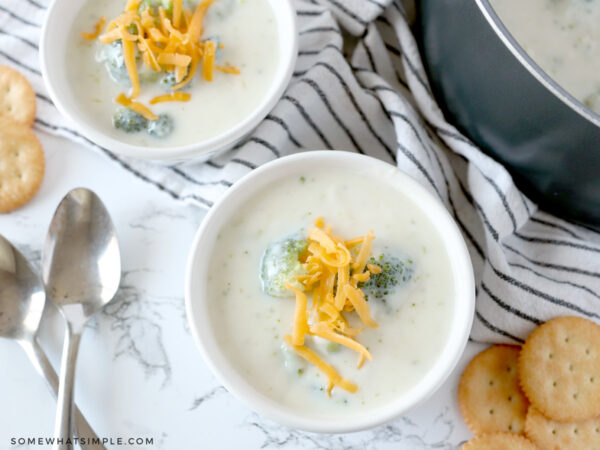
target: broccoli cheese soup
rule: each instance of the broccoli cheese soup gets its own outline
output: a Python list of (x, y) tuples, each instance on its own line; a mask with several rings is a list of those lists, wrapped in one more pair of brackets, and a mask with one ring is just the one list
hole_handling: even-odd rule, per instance
[(80, 113), (100, 124), (107, 135), (132, 145), (174, 147), (204, 141), (217, 136), (243, 121), (260, 105), (274, 80), (279, 58), (279, 44), (276, 21), (269, 0), (89, 0), (82, 9), (72, 29), (67, 56), (71, 85), (80, 105)]
[(421, 381), (439, 358), (448, 341), (455, 304), (455, 287), (449, 255), (440, 236), (419, 205), (393, 187), (394, 168), (376, 178), (343, 169), (323, 168), (283, 179), (256, 194), (239, 209), (221, 229), (212, 249), (206, 282), (206, 296), (211, 326), (220, 350), (234, 369), (256, 390), (278, 403), (316, 418), (344, 417), (360, 410), (369, 411), (404, 394)]
[(596, 112), (600, 113), (600, 0), (491, 0), (492, 6), (509, 31), (522, 47), (543, 70), (574, 97)]

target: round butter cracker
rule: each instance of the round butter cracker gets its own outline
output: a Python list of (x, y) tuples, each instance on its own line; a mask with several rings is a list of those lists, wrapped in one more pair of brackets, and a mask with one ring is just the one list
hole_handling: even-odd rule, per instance
[(473, 439), (464, 444), (461, 448), (461, 450), (539, 450), (537, 446), (529, 440), (522, 436), (512, 433), (491, 433)]
[(0, 117), (0, 213), (9, 212), (27, 203), (38, 190), (43, 178), (45, 166), (43, 149), (37, 137), (29, 127), (5, 117)]
[(539, 447), (542, 449), (565, 450), (600, 450), (600, 417), (581, 422), (558, 422), (548, 419), (533, 407), (530, 407), (527, 417), (525, 428), (527, 437)]
[(22, 74), (7, 66), (0, 66), (0, 115), (9, 117), (15, 121), (30, 126), (33, 124), (36, 112), (36, 100), (35, 93), (29, 82)]
[(534, 330), (523, 345), (519, 360), (519, 371), (521, 386), (532, 405), (545, 416), (553, 420), (563, 422), (574, 422), (587, 420), (600, 415), (600, 326), (591, 321), (578, 317), (567, 316), (550, 320)]
[(465, 421), (474, 434), (478, 436), (489, 433), (500, 432), (523, 433), (526, 415), (529, 403), (519, 387), (518, 372), (518, 363), (520, 347), (507, 345), (496, 345), (485, 350), (474, 357), (463, 373), (459, 382), (458, 395), (459, 407)]

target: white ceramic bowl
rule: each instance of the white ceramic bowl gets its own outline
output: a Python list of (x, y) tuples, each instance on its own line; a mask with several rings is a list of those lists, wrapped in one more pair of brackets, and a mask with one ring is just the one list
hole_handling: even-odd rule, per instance
[(421, 381), (402, 395), (377, 408), (338, 419), (325, 421), (313, 419), (310, 415), (293, 410), (266, 397), (253, 387), (233, 367), (219, 348), (211, 325), (206, 294), (206, 278), (216, 237), (220, 230), (231, 218), (238, 208), (263, 189), (275, 185), (281, 178), (298, 177), (317, 167), (333, 167), (370, 174), (376, 181), (379, 173), (389, 172), (392, 166), (377, 159), (352, 153), (337, 151), (317, 151), (296, 154), (273, 161), (251, 172), (232, 186), (225, 195), (208, 213), (195, 237), (188, 262), (185, 289), (186, 313), (194, 339), (206, 363), (229, 391), (257, 412), (283, 425), (308, 431), (332, 433), (356, 431), (378, 425), (399, 416), (427, 398), (439, 388), (456, 365), (467, 342), (473, 318), (475, 301), (473, 272), (467, 248), (457, 226), (440, 201), (414, 180), (398, 170), (390, 184), (413, 200), (429, 218), (441, 237), (451, 258), (451, 267), (455, 288), (455, 305), (453, 316), (448, 318), (451, 323), (448, 340), (437, 360)]
[[(116, 153), (124, 156), (170, 163), (192, 160), (205, 160), (214, 154), (228, 149), (253, 130), (275, 105), (281, 97), (291, 78), (297, 55), (297, 29), (295, 11), (291, 0), (268, 0), (273, 10), (277, 21), (280, 46), (280, 55), (279, 64), (272, 85), (262, 101), (245, 120), (225, 132), (210, 139), (176, 147), (151, 147), (131, 145), (106, 134), (91, 118), (78, 113), (82, 106), (71, 88), (67, 71), (67, 43), (74, 21), (84, 4), (92, 0), (54, 0), (49, 8), (43, 28), (40, 43), (40, 54), (42, 74), (51, 98), (61, 113), (73, 122), (81, 133), (95, 143)], [(126, 0), (112, 0), (124, 4)]]

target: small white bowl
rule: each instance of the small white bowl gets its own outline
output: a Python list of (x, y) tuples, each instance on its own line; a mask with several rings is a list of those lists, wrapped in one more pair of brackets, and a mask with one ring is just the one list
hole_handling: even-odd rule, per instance
[[(47, 13), (40, 40), (40, 56), (42, 72), (50, 97), (60, 112), (74, 123), (81, 133), (95, 143), (123, 156), (169, 163), (184, 162), (189, 160), (200, 161), (232, 147), (255, 128), (266, 116), (280, 99), (292, 76), (297, 56), (297, 28), (295, 10), (291, 0), (268, 0), (273, 10), (277, 23), (280, 47), (279, 65), (272, 84), (262, 101), (250, 115), (244, 120), (225, 132), (212, 138), (184, 146), (170, 147), (155, 147), (131, 145), (106, 134), (92, 120), (77, 113), (80, 103), (71, 88), (67, 71), (67, 43), (74, 21), (82, 7), (91, 0), (54, 0)], [(124, 4), (126, 0), (112, 0)]]
[(277, 181), (289, 177), (297, 177), (319, 167), (335, 167), (370, 174), (375, 181), (382, 182), (377, 174), (389, 172), (392, 166), (377, 159), (352, 153), (339, 151), (315, 151), (292, 155), (271, 162), (253, 171), (234, 184), (225, 195), (209, 212), (196, 234), (188, 261), (185, 286), (186, 313), (194, 339), (206, 363), (226, 388), (230, 392), (257, 412), (274, 421), (290, 427), (313, 432), (331, 433), (352, 432), (379, 425), (403, 414), (432, 395), (443, 383), (456, 365), (465, 347), (470, 331), (474, 312), (475, 298), (473, 271), (469, 255), (460, 231), (442, 203), (417, 182), (397, 169), (394, 181), (385, 181), (413, 200), (427, 216), (441, 237), (452, 262), (451, 267), (455, 288), (455, 305), (453, 316), (448, 318), (451, 322), (448, 340), (435, 363), (421, 380), (404, 394), (375, 409), (350, 415), (340, 419), (323, 421), (312, 418), (309, 414), (292, 410), (263, 395), (245, 380), (233, 367), (219, 348), (211, 326), (205, 282), (217, 234), (237, 210), (257, 193), (269, 186), (276, 186)]

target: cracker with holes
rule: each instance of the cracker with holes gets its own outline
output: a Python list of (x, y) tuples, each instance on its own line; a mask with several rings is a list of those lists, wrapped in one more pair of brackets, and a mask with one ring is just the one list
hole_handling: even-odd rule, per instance
[(531, 403), (545, 416), (556, 421), (569, 422), (584, 421), (600, 415), (600, 326), (588, 320), (577, 317), (561, 317), (549, 321), (534, 330), (523, 345), (519, 361), (519, 370), (522, 389)]
[(461, 450), (538, 450), (537, 446), (529, 440), (522, 436), (512, 433), (491, 433), (473, 439), (464, 444), (461, 448)]
[(469, 364), (461, 376), (458, 392), (459, 408), (467, 424), (474, 434), (478, 436), (486, 433), (501, 432), (523, 433), (528, 406), (528, 401), (520, 389), (518, 377), (518, 362), (520, 347), (505, 345), (496, 345), (485, 350), (476, 356)]
[(13, 210), (27, 203), (38, 190), (43, 178), (45, 166), (43, 149), (37, 137), (29, 127), (5, 117), (0, 117), (0, 213), (5, 213)]
[(24, 76), (12, 68), (5, 66), (0, 66), (0, 115), (8, 117), (19, 123), (31, 126), (34, 122), (36, 111), (36, 99), (34, 90)]
[(539, 447), (543, 449), (588, 450), (600, 450), (600, 417), (581, 422), (558, 422), (548, 419), (533, 407), (528, 410), (525, 427), (527, 437)]

